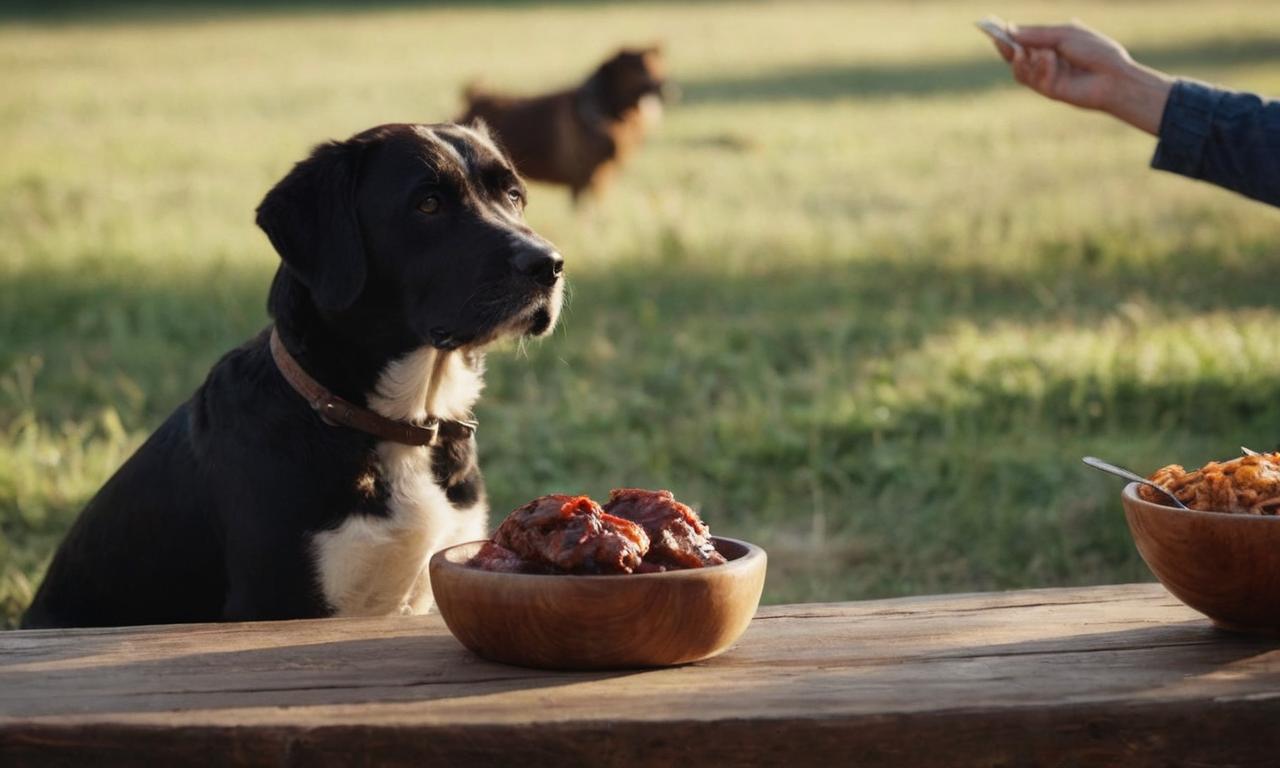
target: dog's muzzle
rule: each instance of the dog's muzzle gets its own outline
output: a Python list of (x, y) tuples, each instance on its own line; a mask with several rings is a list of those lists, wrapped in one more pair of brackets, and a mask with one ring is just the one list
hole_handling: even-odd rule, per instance
[(511, 259), (511, 266), (515, 272), (531, 279), (541, 285), (548, 288), (553, 287), (563, 274), (564, 261), (560, 254), (551, 249), (536, 247), (529, 247), (516, 252)]

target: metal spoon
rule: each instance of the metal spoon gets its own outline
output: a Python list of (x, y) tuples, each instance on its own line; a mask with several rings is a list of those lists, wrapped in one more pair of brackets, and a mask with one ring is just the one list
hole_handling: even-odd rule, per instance
[(1082, 459), (1085, 464), (1096, 469), (1148, 486), (1155, 489), (1171, 500), (1176, 507), (1185, 510), (1190, 509), (1169, 491), (1131, 471), (1109, 463), (1095, 457), (1087, 456)]

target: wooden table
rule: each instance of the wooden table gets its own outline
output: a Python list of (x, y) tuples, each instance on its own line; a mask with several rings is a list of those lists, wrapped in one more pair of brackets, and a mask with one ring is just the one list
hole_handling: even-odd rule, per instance
[(679, 668), (609, 673), (560, 673), (519, 669), (480, 661), (458, 646), (437, 616), (97, 630), (0, 633), (0, 764), (187, 765), (222, 763), (417, 765), (761, 765), (1280, 765), (1280, 641), (1221, 633), (1154, 584), (765, 607), (737, 646), (718, 659)]

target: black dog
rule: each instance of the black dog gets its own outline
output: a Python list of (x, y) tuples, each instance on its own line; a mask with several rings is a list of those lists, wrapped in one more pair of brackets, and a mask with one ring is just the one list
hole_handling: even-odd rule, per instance
[(267, 301), (275, 326), (220, 359), (193, 397), (177, 409), (90, 501), (62, 543), (23, 622), (24, 627), (114, 625), (423, 612), (432, 604), (424, 566), (433, 551), (453, 543), (485, 537), (487, 511), (469, 414), (482, 386), (483, 346), (504, 335), (545, 335), (556, 321), (562, 293), (562, 258), (523, 222), (524, 188), (506, 156), (480, 130), (459, 126), (387, 125), (317, 148), (266, 195), (256, 218), (282, 258)]

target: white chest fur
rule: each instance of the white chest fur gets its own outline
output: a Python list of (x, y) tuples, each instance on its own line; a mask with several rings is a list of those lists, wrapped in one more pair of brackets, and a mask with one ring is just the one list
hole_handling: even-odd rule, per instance
[(647, 128), (654, 128), (662, 121), (664, 109), (663, 103), (660, 97), (655, 94), (647, 94), (639, 99), (638, 106), (642, 123)]
[[(433, 478), (430, 448), (382, 442), (376, 447), (381, 471), (388, 494), (386, 516), (352, 515), (338, 528), (316, 534), (312, 542), (321, 586), (326, 600), (338, 616), (365, 616), (427, 612), (433, 603), (426, 570), (427, 561), (435, 551), (454, 544), (486, 537), (487, 504), (483, 497), (467, 509), (454, 508)], [(481, 361), (468, 365), (459, 353), (443, 353), (427, 347), (389, 364), (379, 377), (369, 408), (384, 416), (400, 420), (421, 419), (428, 411), (444, 419), (466, 418), (483, 388)]]

